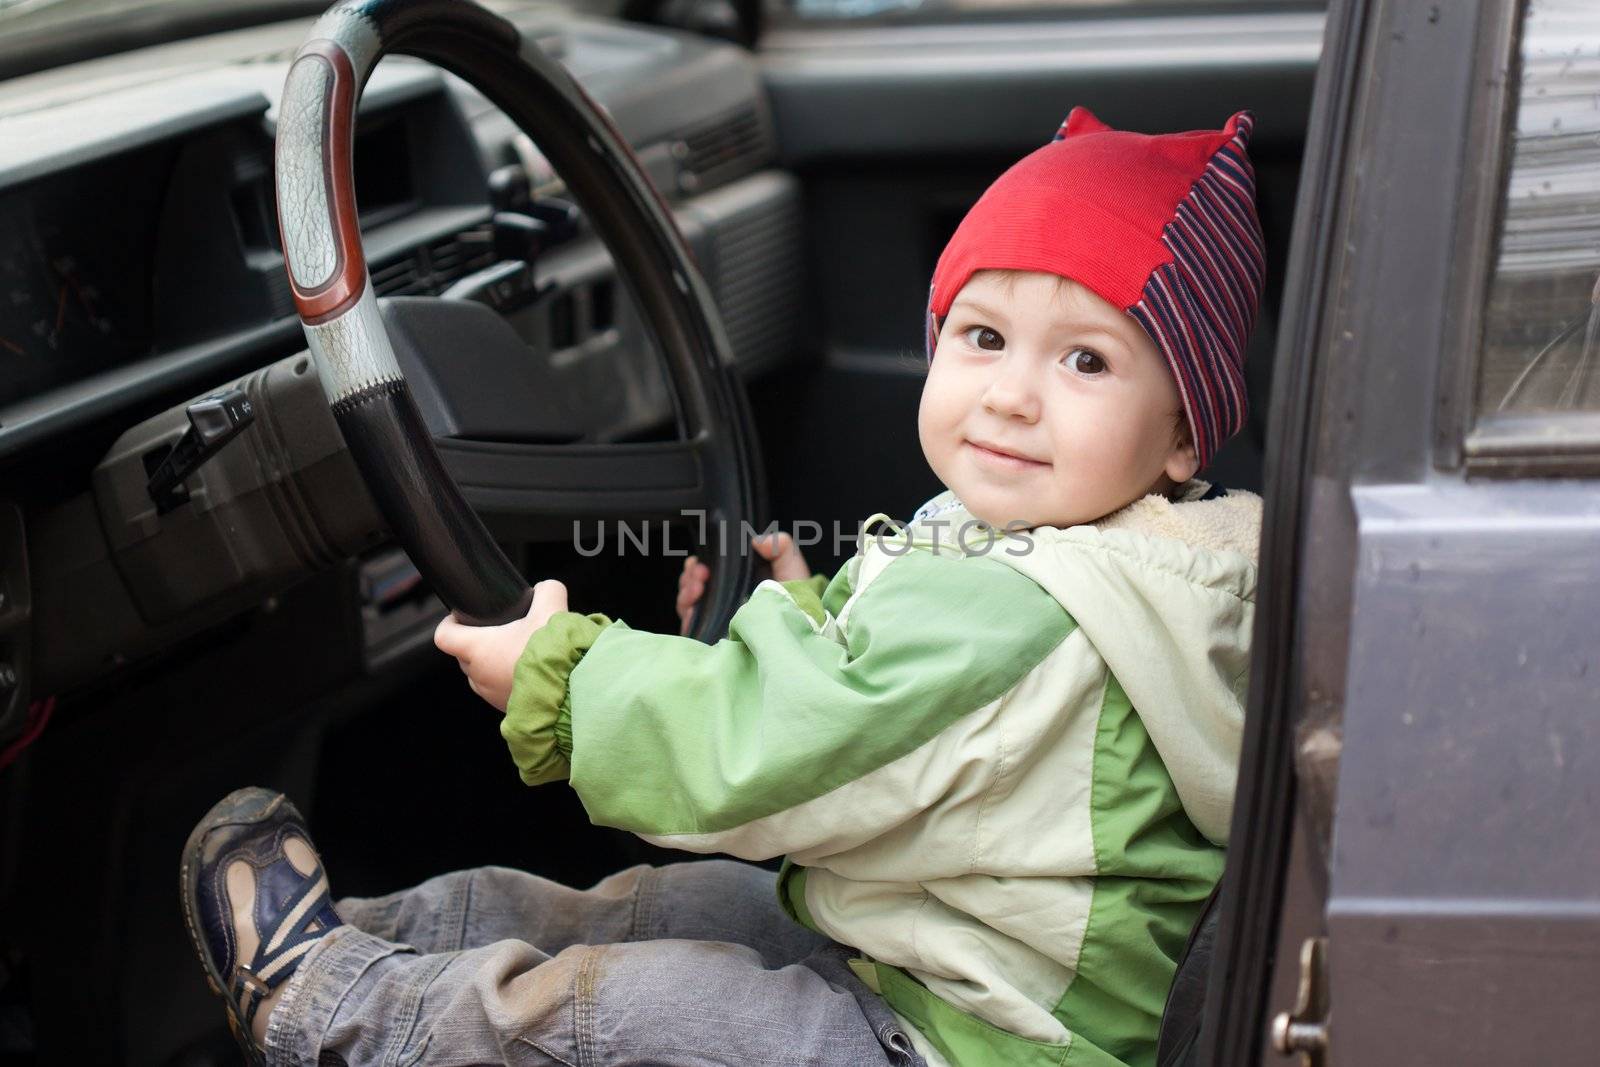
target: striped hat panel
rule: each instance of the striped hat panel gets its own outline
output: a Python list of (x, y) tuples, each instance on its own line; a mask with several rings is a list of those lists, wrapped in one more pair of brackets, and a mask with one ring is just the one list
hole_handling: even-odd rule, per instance
[(1209, 463), (1222, 443), (1243, 428), (1249, 411), (1244, 376), (1244, 353), (1256, 317), (1265, 270), (1264, 241), (1254, 207), (1254, 172), (1245, 150), (1254, 123), (1248, 113), (1240, 113), (1235, 136), (1220, 147), (1181, 203), (1161, 236), (1174, 258), (1153, 271), (1140, 300), (1129, 310), (1162, 349), (1177, 379), (1201, 467)]

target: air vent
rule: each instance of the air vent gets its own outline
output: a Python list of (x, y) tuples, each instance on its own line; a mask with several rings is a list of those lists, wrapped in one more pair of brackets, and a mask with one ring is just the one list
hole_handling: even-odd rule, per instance
[(492, 245), (484, 231), (467, 231), (429, 244), (425, 251), (436, 286), (440, 288), (466, 275), (489, 265), (494, 261)]
[(415, 295), (423, 290), (416, 254), (411, 254), (399, 260), (391, 261), (381, 266), (374, 266), (371, 275), (374, 291), (380, 296)]
[(375, 292), (380, 296), (419, 295), (436, 295), (458, 279), (494, 263), (494, 253), (484, 230), (480, 228), (466, 231), (437, 240), (398, 259), (392, 259), (373, 266), (371, 275)]
[(727, 335), (737, 360), (746, 365), (760, 365), (781, 359), (792, 350), (804, 333), (800, 312), (803, 303), (795, 296), (804, 289), (803, 239), (798, 184), (786, 175), (752, 179), (761, 194), (715, 222), (713, 240), (717, 298)]
[(773, 154), (770, 133), (758, 112), (751, 107), (729, 113), (690, 132), (682, 138), (684, 173), (680, 175), (680, 183), (686, 192), (701, 192), (757, 170), (771, 159)]

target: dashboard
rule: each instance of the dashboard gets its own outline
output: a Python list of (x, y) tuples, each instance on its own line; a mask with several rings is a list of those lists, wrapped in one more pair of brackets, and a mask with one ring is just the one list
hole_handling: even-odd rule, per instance
[[(290, 315), (270, 185), (272, 144), (264, 99), (249, 114), (34, 178), (0, 196), (0, 233), (7, 234), (0, 261), (1, 408), (154, 355), (246, 330)], [(473, 148), (441, 94), (422, 84), (413, 99), (368, 113), (353, 145), (363, 226), (370, 233), (396, 220), (450, 219), (461, 225), (482, 215), (483, 183), (474, 167), (428, 167), (429, 158)], [(483, 265), (481, 255), (450, 264), (463, 269)], [(439, 213), (444, 206), (476, 210)]]
[[(274, 205), (272, 166), (278, 94), (312, 20), (294, 20), (116, 56), (0, 82), (0, 662), (14, 665), (23, 682), (0, 694), (0, 733), (21, 720), (26, 692), (60, 692), (178, 642), (301, 575), (373, 548), (364, 498), (334, 440), (298, 440), (305, 467), (277, 470), (278, 455), (238, 446), (198, 488), (195, 507), (155, 507), (145, 483), (186, 429), (183, 404), (209, 390), (303, 374), (305, 341), (288, 288)], [(545, 3), (504, 0), (490, 5), (567, 67), (622, 131), (671, 210), (719, 305), (740, 369), (757, 376), (793, 357), (802, 274), (799, 181), (778, 167), (774, 128), (755, 62), (743, 49), (688, 34), (592, 19)], [(395, 55), (378, 65), (363, 92), (353, 143), (357, 203), (371, 280), (378, 297), (439, 295), (495, 301), (496, 287), (524, 266), (495, 252), (493, 221), (508, 174), (526, 201), (570, 195), (535, 145), (464, 81), (423, 62)], [(500, 307), (560, 396), (566, 422), (600, 428), (585, 440), (640, 440), (671, 429), (675, 413), (652, 341), (605, 249), (582, 222), (581, 205), (572, 234), (537, 257), (537, 296)], [(418, 397), (434, 435), (550, 442), (516, 413), (550, 408), (551, 396), (505, 396), (471, 426), (425, 399)], [(361, 581), (369, 650), (400, 639), (381, 590), (410, 581), (405, 556), (392, 548)], [(426, 641), (433, 606), (403, 617), (406, 642)]]
[(0, 155), (0, 360), (0, 434), (30, 425), (69, 399), (68, 387), (81, 384), (80, 394), (103, 385), (120, 394), (114, 372), (133, 370), (157, 355), (183, 352), (197, 342), (235, 338), (249, 347), (246, 330), (283, 317), (290, 309), (275, 291), (272, 267), (283, 273), (270, 200), (271, 100), (258, 86), (225, 68), (59, 97), (18, 95), (13, 82), (0, 109), (0, 129), (10, 150)]
[[(291, 57), (310, 25), (297, 21), (214, 37), (206, 62), (194, 63), (192, 46), (166, 46), (0, 84), (0, 252), (0, 460), (135, 400), (244, 369), (301, 344), (285, 277), (273, 204), (271, 166), (276, 101)], [(390, 56), (365, 88), (354, 144), (356, 191), (373, 284), (378, 296), (437, 294), (491, 264), (489, 172), (502, 166), (518, 169), (539, 196), (564, 191), (537, 148), (467, 84), (420, 61)], [(747, 222), (751, 207), (714, 194), (773, 165), (772, 128), (753, 65), (743, 51), (694, 37), (563, 15), (546, 4), (501, 3), (495, 7), (564, 63), (609, 111), (668, 200), (696, 251), (714, 259), (718, 225)], [(544, 338), (529, 335), (530, 345), (555, 351), (581, 341), (573, 313), (612, 297), (591, 277), (575, 295), (557, 287)], [(781, 215), (795, 209), (793, 189), (784, 189), (779, 204), (755, 205)], [(583, 233), (565, 258), (591, 259)]]

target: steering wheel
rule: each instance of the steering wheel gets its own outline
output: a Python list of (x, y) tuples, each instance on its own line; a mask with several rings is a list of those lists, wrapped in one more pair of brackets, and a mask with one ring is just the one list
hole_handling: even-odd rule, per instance
[[(391, 52), (423, 58), (465, 79), (533, 139), (565, 180), (604, 243), (664, 358), (668, 388), (685, 433), (682, 440), (656, 443), (549, 445), (450, 440), (451, 461), (471, 490), (494, 499), (497, 512), (543, 519), (668, 519), (699, 511), (709, 523), (753, 522), (759, 498), (754, 435), (728, 343), (711, 295), (668, 211), (620, 133), (568, 73), (507, 21), (468, 0), (349, 0), (324, 13), (290, 68), (280, 105), (275, 155), (279, 223), (291, 290), (328, 402), (368, 488), (397, 541), (458, 620), (479, 626), (506, 622), (526, 614), (533, 595), (449, 474), (403, 374), (368, 274), (357, 218), (352, 167), (352, 139), (360, 91), (378, 60)], [(696, 621), (695, 637), (722, 633), (753, 573), (753, 556), (718, 536), (705, 552), (713, 573)], [(469, 339), (501, 339), (507, 360), (526, 359), (529, 352), (491, 309), (470, 305), (496, 320), (501, 333), (476, 328)], [(429, 362), (451, 354), (433, 351)]]

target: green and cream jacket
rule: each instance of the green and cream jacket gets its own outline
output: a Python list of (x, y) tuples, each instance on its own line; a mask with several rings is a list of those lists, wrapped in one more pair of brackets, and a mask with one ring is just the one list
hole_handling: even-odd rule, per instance
[(599, 615), (559, 614), (534, 634), (518, 663), (503, 732), (527, 783), (569, 778), (593, 822), (629, 830), (659, 845), (757, 860), (784, 856), (779, 898), (793, 918), (861, 953), (853, 967), (912, 1028), (917, 1047), (934, 1065), (1153, 1065), (1159, 1017), (1187, 933), (1222, 870), (1240, 743), (1254, 598), (1261, 500), (1245, 492), (1199, 500), (1206, 487), (1195, 481), (1176, 502), (1151, 495), (1094, 525), (1003, 533), (981, 525), (947, 492), (928, 502), (906, 529), (868, 526), (855, 556), (831, 579), (759, 584), (717, 645), (635, 630)]

